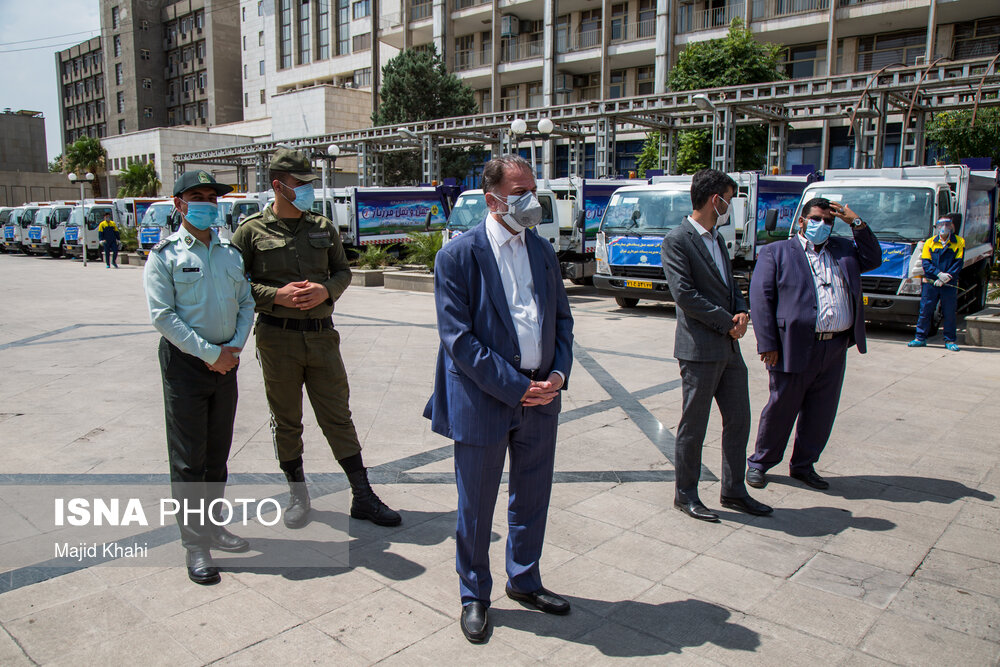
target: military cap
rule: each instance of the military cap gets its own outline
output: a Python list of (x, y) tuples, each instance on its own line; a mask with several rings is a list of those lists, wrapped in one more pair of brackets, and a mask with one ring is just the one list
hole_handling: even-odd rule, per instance
[(310, 182), (320, 179), (319, 175), (314, 173), (309, 159), (304, 153), (287, 148), (281, 148), (276, 151), (272, 157), (269, 167), (270, 171), (285, 172), (290, 173), (293, 177), (303, 182)]
[(215, 190), (218, 195), (224, 195), (230, 193), (233, 189), (230, 185), (217, 183), (214, 177), (206, 171), (198, 170), (199, 171), (186, 172), (177, 179), (174, 186), (173, 196), (179, 196), (183, 193), (189, 190), (200, 187), (209, 187)]

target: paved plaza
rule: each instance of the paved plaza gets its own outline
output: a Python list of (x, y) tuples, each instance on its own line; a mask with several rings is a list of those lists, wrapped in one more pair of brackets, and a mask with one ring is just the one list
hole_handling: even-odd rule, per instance
[[(673, 435), (680, 416), (681, 394), (677, 363), (673, 358), (674, 308), (652, 302), (624, 311), (589, 288), (567, 285), (575, 319), (575, 363), (563, 404), (553, 494), (541, 567), (544, 584), (573, 603), (569, 617), (552, 617), (526, 608), (504, 597), (505, 488), (494, 517), (492, 634), (487, 644), (473, 647), (462, 636), (454, 547), (456, 498), (450, 442), (432, 432), (420, 413), (431, 392), (437, 341), (433, 295), (351, 286), (338, 303), (334, 317), (351, 380), (352, 408), (375, 489), (404, 519), (397, 529), (347, 519), (346, 481), (306, 408), (306, 476), (336, 499), (350, 538), (350, 567), (224, 569), (220, 585), (204, 587), (189, 582), (182, 558), (173, 565), (46, 568), (43, 558), (0, 574), (0, 665), (63, 664), (528, 664), (591, 664), (633, 659), (658, 663), (836, 665), (996, 665), (1000, 656), (1000, 350), (965, 347), (960, 354), (945, 352), (938, 337), (925, 349), (907, 349), (907, 331), (878, 328), (869, 332), (869, 354), (851, 351), (838, 421), (817, 470), (832, 484), (824, 493), (803, 486), (780, 465), (754, 497), (776, 508), (769, 518), (719, 511), (717, 482), (702, 481), (701, 498), (724, 519), (719, 525), (698, 522), (673, 509)], [(107, 271), (101, 264), (0, 254), (0, 485), (154, 482), (168, 488), (157, 340), (146, 310), (139, 266)], [(239, 369), (240, 399), (230, 466), (231, 481), (281, 481), (272, 446), (262, 380), (250, 339)], [(754, 427), (767, 397), (767, 375), (749, 334), (741, 342), (748, 366)], [(27, 530), (15, 507), (0, 508), (0, 553)], [(703, 461), (715, 478), (720, 474), (720, 419), (713, 415)], [(176, 527), (170, 526), (165, 548), (179, 549)]]

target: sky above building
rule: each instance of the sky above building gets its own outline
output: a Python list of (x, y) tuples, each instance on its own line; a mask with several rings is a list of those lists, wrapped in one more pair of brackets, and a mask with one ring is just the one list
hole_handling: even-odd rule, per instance
[(23, 109), (44, 112), (47, 155), (50, 160), (62, 152), (60, 124), (60, 87), (56, 78), (55, 53), (99, 34), (100, 29), (99, 0), (0, 0), (0, 109), (9, 108), (15, 111)]

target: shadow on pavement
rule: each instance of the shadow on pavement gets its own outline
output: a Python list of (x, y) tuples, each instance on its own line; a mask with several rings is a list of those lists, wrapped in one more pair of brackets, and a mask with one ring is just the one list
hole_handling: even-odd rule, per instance
[(837, 535), (849, 528), (878, 532), (891, 530), (897, 526), (894, 522), (876, 517), (854, 516), (850, 511), (842, 508), (820, 506), (807, 508), (782, 508), (778, 505), (771, 516), (750, 518), (743, 514), (733, 513), (723, 510), (717, 512), (722, 519), (746, 523), (760, 529), (778, 531), (791, 536), (807, 538)]
[[(892, 475), (849, 475), (838, 477), (829, 477), (830, 488), (819, 493), (851, 500), (878, 499), (893, 502), (914, 502), (915, 498), (925, 501), (941, 503), (947, 503), (966, 498), (972, 498), (985, 501), (996, 500), (993, 494), (969, 487), (958, 481), (918, 476)], [(883, 495), (889, 487), (906, 490), (911, 494), (888, 498)], [(781, 483), (792, 483), (782, 478), (775, 478), (774, 481)]]
[[(601, 619), (595, 619), (591, 614), (575, 612), (565, 617), (552, 616), (528, 609), (521, 610), (491, 609), (489, 613), (491, 624), (568, 642), (592, 646), (608, 657), (648, 657), (681, 652), (685, 648), (712, 643), (730, 650), (753, 651), (760, 645), (759, 634), (739, 624), (729, 622), (732, 612), (722, 606), (694, 599), (655, 604), (629, 600), (613, 602), (565, 596), (575, 610), (597, 614)], [(639, 631), (625, 638), (607, 625), (603, 619), (607, 619)]]

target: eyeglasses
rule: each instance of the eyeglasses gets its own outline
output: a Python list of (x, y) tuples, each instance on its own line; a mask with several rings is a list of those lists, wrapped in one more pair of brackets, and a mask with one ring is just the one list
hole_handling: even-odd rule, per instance
[(821, 223), (826, 224), (832, 226), (834, 223), (834, 218), (830, 218), (828, 219), (820, 217), (809, 217), (808, 220), (815, 223)]

